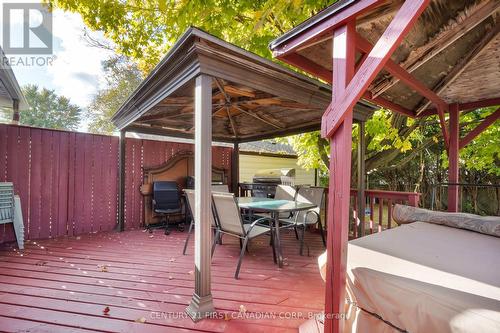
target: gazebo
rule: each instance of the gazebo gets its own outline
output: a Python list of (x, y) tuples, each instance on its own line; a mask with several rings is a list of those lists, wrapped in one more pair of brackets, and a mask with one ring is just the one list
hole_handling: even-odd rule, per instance
[[(449, 176), (448, 209), (452, 212), (458, 212), (459, 150), (500, 117), (500, 108), (486, 118), (474, 129), (460, 138), (459, 114), (472, 109), (500, 105), (499, 81), (500, 59), (498, 14), (500, 3), (495, 0), (473, 1), (418, 0), (398, 1), (366, 0), (340, 0), (271, 43), (270, 47), (277, 58), (324, 80), (333, 86), (332, 99), (322, 118), (322, 135), (332, 141), (331, 149), (328, 229), (328, 237), (327, 288), (325, 302), (327, 315), (343, 313), (346, 270), (350, 171), (352, 108), (359, 100), (366, 100), (412, 118), (434, 115), (438, 116), (449, 159)], [(325, 331), (342, 332), (343, 322), (334, 316), (326, 316)]]
[[(320, 129), (322, 112), (330, 102), (331, 91), (329, 86), (230, 44), (196, 28), (189, 28), (180, 39), (113, 117), (113, 121), (120, 130), (120, 169), (119, 224), (123, 230), (124, 198), (125, 132), (135, 132), (195, 139), (195, 216), (199, 217), (195, 231), (195, 291), (187, 312), (196, 321), (213, 311), (210, 283), (210, 259), (211, 237), (210, 227), (211, 201), (211, 151), (212, 141), (232, 143), (236, 153), (232, 165), (233, 171), (238, 169), (238, 143), (272, 138), (311, 131)], [(367, 102), (358, 102), (354, 108), (353, 120), (363, 123), (376, 107)], [(237, 172), (232, 171), (234, 189), (236, 194), (238, 183)]]

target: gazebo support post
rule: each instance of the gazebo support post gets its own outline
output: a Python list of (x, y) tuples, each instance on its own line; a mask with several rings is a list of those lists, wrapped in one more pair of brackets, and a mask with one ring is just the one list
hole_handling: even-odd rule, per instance
[(355, 72), (356, 31), (354, 18), (345, 24), (334, 29), (333, 46), (333, 59), (332, 102), (322, 118), (322, 135), (329, 138), (331, 146), (329, 195), (327, 227), (329, 231), (327, 245), (327, 265), (325, 303), (325, 332), (342, 333), (345, 323), (345, 294), (349, 209), (351, 166), (352, 128), (352, 113), (354, 105), (363, 95), (370, 84), (387, 62), (392, 54), (427, 6), (430, 0), (405, 1), (381, 37), (374, 46), (364, 61)]
[(459, 111), (458, 104), (452, 104), (449, 108), (449, 134), (448, 157), (449, 162), (448, 171), (448, 181), (450, 185), (448, 185), (448, 212), (459, 212), (459, 189), (458, 185), (451, 185), (459, 183)]
[(195, 201), (194, 217), (196, 221), (195, 234), (195, 252), (194, 256), (195, 266), (195, 289), (190, 303), (186, 310), (189, 316), (195, 321), (200, 320), (210, 315), (214, 310), (213, 302), (211, 292), (211, 222), (210, 218), (211, 210), (212, 132), (212, 77), (202, 74), (196, 78), (195, 91)]
[(359, 226), (358, 234), (361, 238), (365, 233), (364, 222), (365, 224), (365, 188), (366, 190), (365, 179), (366, 170), (365, 163), (365, 122), (360, 120), (358, 124), (359, 128), (358, 149), (357, 153), (358, 161), (358, 168), (357, 172), (358, 174), (357, 180), (358, 186), (358, 193), (357, 191), (358, 199), (357, 201), (358, 205), (357, 209), (358, 213), (357, 214)]
[[(349, 221), (349, 213), (352, 136), (352, 109), (344, 111), (348, 113), (330, 138), (330, 171), (327, 228), (331, 231), (327, 235), (327, 264), (325, 310), (325, 332), (333, 332), (338, 333), (343, 332), (344, 322), (344, 312), (347, 248)], [(337, 103), (354, 74), (355, 62), (355, 39), (356, 31), (355, 22), (351, 21), (347, 24), (338, 28), (334, 31), (333, 44), (333, 79), (332, 104)]]
[(18, 125), (20, 119), (19, 108), (19, 100), (17, 99), (13, 99), (13, 107), (12, 124)]
[(119, 232), (124, 231), (125, 223), (125, 215), (124, 217), (125, 211), (125, 154), (126, 134), (126, 130), (120, 130), (119, 147), (119, 176), (118, 187), (119, 185), (118, 192), (119, 193), (118, 200), (118, 224), (117, 228)]
[(239, 143), (234, 143), (232, 158), (231, 165), (231, 176), (232, 192), (233, 192), (235, 196), (239, 196)]

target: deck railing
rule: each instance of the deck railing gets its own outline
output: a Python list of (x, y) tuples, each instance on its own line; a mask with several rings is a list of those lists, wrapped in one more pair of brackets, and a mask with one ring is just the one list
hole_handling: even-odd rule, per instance
[(420, 193), (377, 190), (365, 190), (365, 211), (363, 215), (358, 215), (358, 191), (352, 188), (350, 194), (351, 197), (352, 217), (350, 225), (351, 237), (356, 238), (368, 233), (379, 232), (385, 229), (390, 229), (393, 225), (392, 213), (395, 204), (404, 204), (417, 207), (420, 199)]

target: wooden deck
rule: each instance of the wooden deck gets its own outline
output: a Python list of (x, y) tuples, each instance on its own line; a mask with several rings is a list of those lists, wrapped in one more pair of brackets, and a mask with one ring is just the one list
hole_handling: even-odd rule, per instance
[(280, 269), (273, 263), (268, 238), (254, 239), (243, 262), (239, 281), (233, 278), (239, 250), (237, 240), (226, 236), (223, 244), (217, 247), (212, 266), (212, 287), (217, 318), (207, 319), (195, 324), (183, 313), (193, 292), (193, 243), (191, 243), (186, 256), (181, 255), (186, 233), (175, 232), (166, 237), (160, 230), (151, 235), (138, 229), (121, 233), (109, 232), (91, 234), (78, 237), (52, 239), (27, 243), (25, 252), (21, 254), (10, 243), (0, 248), (0, 332), (166, 332), (296, 332), (299, 325), (312, 314), (322, 311), (324, 302), (324, 284), (317, 269), (316, 258), (323, 250), (319, 235), (306, 233), (311, 249), (310, 257), (298, 255), (298, 243), (292, 232), (283, 232), (285, 267)]

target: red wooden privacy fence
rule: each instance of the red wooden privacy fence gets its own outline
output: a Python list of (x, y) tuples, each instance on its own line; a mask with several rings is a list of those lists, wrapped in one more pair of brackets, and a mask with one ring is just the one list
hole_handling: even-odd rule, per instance
[[(0, 124), (0, 182), (8, 181), (14, 183), (15, 191), (21, 199), (26, 239), (37, 239), (110, 230), (117, 225), (118, 167), (118, 137), (52, 130)], [(193, 150), (193, 146), (189, 144), (133, 139), (127, 139), (126, 150), (126, 204), (125, 224), (126, 228), (138, 228), (143, 222), (143, 207), (139, 187), (142, 182), (142, 168), (160, 165), (181, 150)], [(232, 148), (223, 147), (213, 147), (213, 162), (215, 166), (227, 169), (229, 178)], [(0, 242), (15, 240), (12, 225), (0, 225)]]

